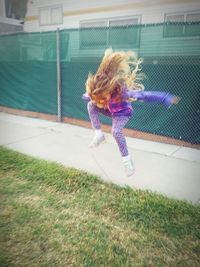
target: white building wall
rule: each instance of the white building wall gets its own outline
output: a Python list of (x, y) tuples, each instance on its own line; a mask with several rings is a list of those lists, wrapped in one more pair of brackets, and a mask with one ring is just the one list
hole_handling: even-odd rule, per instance
[[(81, 22), (119, 18), (131, 18), (138, 15), (141, 19), (140, 23), (144, 24), (159, 23), (165, 22), (164, 21), (166, 14), (188, 12), (195, 12), (200, 13), (200, 0), (126, 0), (100, 0), (102, 1), (92, 0), (77, 1), (73, 0), (29, 0), (28, 5), (28, 10), (25, 21), (24, 27), (24, 31), (29, 32), (33, 32), (54, 31), (58, 28), (63, 29), (75, 29), (66, 32), (65, 35), (66, 40), (63, 49), (66, 49), (66, 56), (61, 60), (81, 60), (81, 58), (90, 58), (100, 56), (103, 54), (104, 48), (82, 49), (80, 43), (80, 34), (78, 30)], [(182, 44), (183, 42), (181, 38), (171, 38), (170, 41), (163, 37), (163, 26), (157, 27), (150, 31), (144, 27), (141, 30), (140, 44), (138, 48), (134, 49), (139, 55), (142, 50), (143, 56), (152, 57), (166, 55), (173, 56), (172, 53), (176, 56), (180, 54), (191, 55), (200, 55), (200, 40), (199, 36), (192, 38), (186, 38), (184, 42), (184, 47), (181, 51)], [(63, 22), (60, 24), (40, 26), (39, 15), (40, 9), (46, 7), (54, 6), (56, 5), (62, 5)], [(155, 48), (159, 43), (159, 49)], [(31, 52), (32, 54), (32, 46), (30, 46)], [(174, 49), (169, 49), (170, 45)], [(40, 50), (39, 45), (36, 49)]]
[[(29, 0), (28, 5), (28, 10), (24, 26), (24, 31), (49, 31), (54, 30), (59, 27), (61, 29), (79, 28), (80, 21), (100, 19), (109, 18), (124, 17), (129, 16), (141, 15), (141, 23), (145, 24), (150, 23), (157, 23), (164, 22), (165, 13), (184, 12), (186, 11), (191, 12), (199, 10), (200, 11), (200, 0), (158, 0), (160, 1), (150, 0), (103, 0), (99, 1), (95, 0), (86, 0), (82, 1), (68, 0)], [(52, 6), (57, 5), (62, 5), (63, 13), (63, 23), (61, 24), (44, 26), (40, 26), (39, 19), (39, 12), (40, 8)]]

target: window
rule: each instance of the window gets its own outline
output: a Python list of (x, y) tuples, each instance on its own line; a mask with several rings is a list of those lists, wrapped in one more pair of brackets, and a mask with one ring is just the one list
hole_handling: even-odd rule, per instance
[[(200, 22), (200, 12), (196, 13), (189, 13), (173, 14), (169, 14), (165, 16), (165, 22), (169, 22), (169, 24), (164, 26), (164, 37), (177, 37), (196, 36), (200, 36), (200, 27), (198, 23), (194, 23), (196, 22)], [(170, 23), (171, 21), (171, 25)]]
[[(188, 36), (200, 36), (200, 25), (198, 24), (194, 25), (196, 24), (190, 25), (189, 24), (185, 26), (185, 35)], [(189, 14), (186, 15), (186, 21), (189, 22), (200, 22), (200, 11), (199, 13)]]
[(107, 31), (106, 27), (107, 25), (106, 21), (99, 21), (95, 22), (82, 22), (81, 25), (80, 36), (81, 48), (100, 48), (106, 46), (107, 35)]
[(22, 0), (18, 1), (14, 0), (5, 0), (5, 13), (7, 18), (11, 18), (20, 20), (25, 18), (26, 13), (27, 9), (27, 4), (28, 0)]
[(39, 21), (41, 26), (48, 25), (52, 25), (61, 24), (63, 23), (62, 6), (51, 6), (53, 7), (48, 7), (40, 8), (39, 13)]
[(139, 46), (140, 28), (138, 27), (132, 27), (133, 25), (137, 25), (138, 23), (138, 19), (134, 18), (136, 19), (117, 20), (113, 20), (109, 22), (109, 44), (113, 46), (121, 45), (134, 46)]
[(136, 26), (140, 22), (140, 17), (136, 17), (132, 18), (128, 18), (126, 19), (122, 18), (105, 20), (93, 21), (85, 21), (80, 23), (80, 44), (81, 48), (85, 48), (85, 49), (89, 48), (93, 49), (100, 48), (104, 48), (108, 46), (113, 46), (111, 47), (116, 48), (121, 46), (126, 47), (139, 47), (140, 33), (140, 27)]

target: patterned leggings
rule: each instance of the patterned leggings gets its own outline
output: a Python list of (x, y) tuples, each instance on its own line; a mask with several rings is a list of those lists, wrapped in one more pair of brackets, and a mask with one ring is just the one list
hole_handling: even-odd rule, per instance
[(97, 107), (90, 101), (87, 106), (89, 115), (93, 129), (101, 129), (101, 124), (99, 118), (99, 113), (104, 114), (102, 115), (108, 116), (112, 118), (112, 133), (118, 145), (120, 152), (123, 157), (128, 155), (128, 151), (125, 137), (124, 136), (122, 131), (124, 127), (130, 118), (130, 116), (111, 116), (111, 113), (107, 110), (101, 109)]

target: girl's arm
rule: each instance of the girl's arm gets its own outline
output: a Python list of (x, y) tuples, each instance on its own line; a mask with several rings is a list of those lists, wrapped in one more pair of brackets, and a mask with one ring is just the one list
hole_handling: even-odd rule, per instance
[(167, 92), (153, 91), (138, 91), (130, 90), (127, 92), (128, 98), (132, 98), (137, 101), (141, 101), (155, 103), (162, 104), (168, 107), (169, 107), (173, 104), (177, 104), (179, 102), (180, 98), (171, 94)]

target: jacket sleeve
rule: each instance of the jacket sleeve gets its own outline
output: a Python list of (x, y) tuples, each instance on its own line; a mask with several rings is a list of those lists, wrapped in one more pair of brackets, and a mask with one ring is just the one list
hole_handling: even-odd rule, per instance
[(85, 92), (82, 96), (82, 99), (85, 101), (90, 101), (91, 100), (89, 95), (86, 93)]
[(174, 97), (173, 95), (167, 92), (153, 91), (139, 91), (129, 90), (128, 93), (127, 92), (129, 98), (133, 98), (137, 101), (151, 102), (152, 103), (162, 104), (168, 107), (170, 107), (172, 104), (172, 100)]

